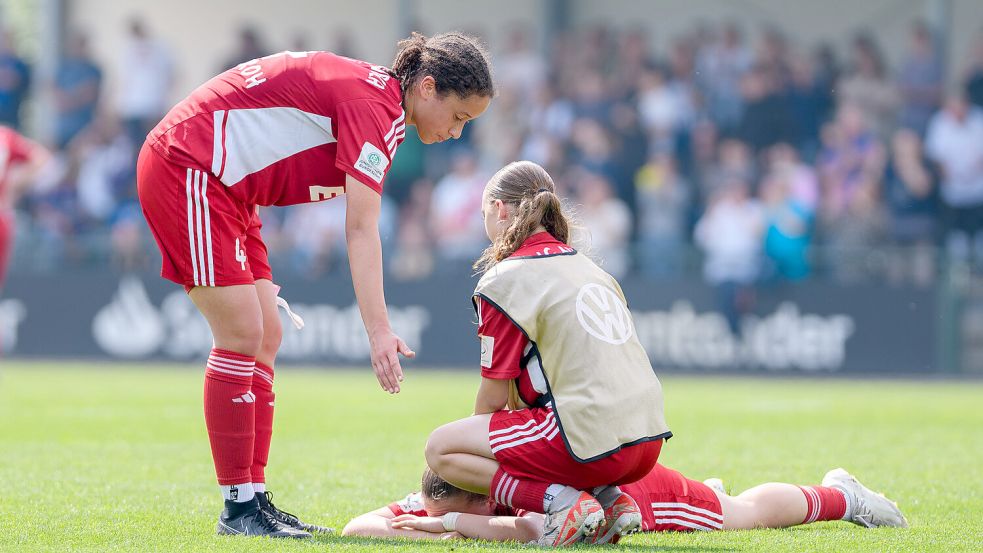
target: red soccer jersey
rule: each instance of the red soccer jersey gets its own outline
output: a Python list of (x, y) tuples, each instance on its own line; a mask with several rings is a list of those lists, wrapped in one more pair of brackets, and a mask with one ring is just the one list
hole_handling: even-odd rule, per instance
[(400, 84), (385, 68), (325, 52), (284, 52), (246, 62), (214, 77), (173, 108), (148, 136), (148, 143), (162, 156), (183, 167), (198, 167), (208, 170), (229, 189), (232, 195), (247, 204), (288, 205), (326, 200), (345, 192), (346, 173), (380, 193), (394, 153), (406, 134)]
[(5, 126), (0, 126), (0, 209), (5, 205), (8, 183), (8, 178), (11, 167), (27, 161), (30, 156), (32, 147), (30, 142), (14, 130)]
[[(483, 298), (478, 298), (476, 304), (479, 323), (478, 333), (481, 344), (481, 375), (486, 378), (511, 380), (515, 379), (521, 399), (530, 406), (536, 406), (542, 395), (547, 392), (545, 377), (537, 359), (532, 353), (532, 345), (522, 331), (503, 312)], [(574, 253), (574, 249), (556, 239), (545, 231), (528, 238), (511, 257), (526, 257)]]

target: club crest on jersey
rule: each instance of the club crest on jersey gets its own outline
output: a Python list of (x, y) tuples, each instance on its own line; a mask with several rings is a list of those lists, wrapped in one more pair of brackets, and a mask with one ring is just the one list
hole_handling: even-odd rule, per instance
[(363, 173), (379, 184), (381, 184), (389, 163), (389, 160), (381, 150), (369, 142), (365, 142), (363, 146), (359, 157), (355, 164), (355, 168)]
[(618, 295), (609, 288), (595, 283), (585, 285), (580, 289), (576, 301), (576, 312), (579, 323), (590, 335), (610, 344), (617, 345), (624, 344), (633, 334), (631, 318), (627, 308)]

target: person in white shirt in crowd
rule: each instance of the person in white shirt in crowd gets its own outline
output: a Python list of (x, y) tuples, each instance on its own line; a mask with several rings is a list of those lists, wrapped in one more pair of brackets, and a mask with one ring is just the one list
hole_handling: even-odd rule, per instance
[(626, 203), (614, 195), (611, 183), (602, 175), (585, 170), (580, 177), (578, 185), (579, 220), (589, 234), (589, 253), (599, 254), (603, 251), (603, 258), (596, 261), (606, 271), (617, 278), (626, 274), (630, 265), (630, 253), (629, 244), (632, 227), (632, 215)]
[(943, 110), (934, 115), (929, 124), (926, 140), (926, 152), (929, 158), (938, 164), (941, 174), (940, 189), (947, 248), (950, 254), (965, 259), (969, 257), (971, 252), (977, 263), (983, 263), (983, 109), (971, 106), (962, 92), (957, 92), (948, 99)]
[(147, 134), (162, 117), (171, 106), (170, 95), (173, 83), (173, 61), (169, 48), (150, 34), (144, 22), (138, 18), (134, 18), (129, 21), (128, 36), (123, 48), (119, 73), (120, 77), (117, 102), (117, 112), (121, 118), (133, 143), (137, 145), (142, 144)]
[(706, 211), (696, 224), (695, 241), (705, 254), (703, 271), (705, 281), (717, 289), (719, 305), (732, 331), (737, 334), (740, 328), (740, 318), (749, 309), (753, 294), (753, 286), (760, 274), (761, 270), (765, 224), (763, 209), (758, 201), (750, 196), (748, 182), (735, 179), (722, 185), (713, 195)]
[(439, 259), (452, 262), (472, 259), (482, 251), (486, 241), (482, 221), (474, 215), (480, 211), (482, 193), (488, 176), (480, 170), (476, 156), (469, 150), (461, 149), (454, 154), (450, 173), (439, 180), (434, 188), (431, 199), (431, 231)]

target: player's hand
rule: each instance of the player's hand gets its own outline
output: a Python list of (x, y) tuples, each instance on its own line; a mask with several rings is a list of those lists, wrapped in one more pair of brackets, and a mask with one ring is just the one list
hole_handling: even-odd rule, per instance
[(373, 369), (382, 388), (388, 392), (394, 394), (400, 391), (399, 383), (404, 379), (399, 359), (400, 354), (407, 358), (415, 357), (415, 352), (408, 347), (404, 341), (387, 328), (372, 333), (370, 337), (371, 361)]
[(442, 519), (435, 517), (418, 517), (413, 515), (405, 514), (394, 518), (392, 524), (392, 528), (397, 529), (408, 529), (421, 531), (438, 534), (442, 534), (446, 533)]

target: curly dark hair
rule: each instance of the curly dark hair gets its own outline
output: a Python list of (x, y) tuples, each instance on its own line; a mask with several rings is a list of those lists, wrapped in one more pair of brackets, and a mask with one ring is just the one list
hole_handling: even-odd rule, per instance
[(390, 73), (400, 81), (404, 97), (411, 86), (424, 76), (429, 75), (435, 79), (437, 92), (443, 96), (452, 92), (463, 98), (472, 96), (493, 97), (495, 93), (491, 72), (489, 53), (484, 45), (475, 37), (463, 33), (455, 32), (437, 34), (429, 38), (414, 31), (409, 38), (401, 40)]

